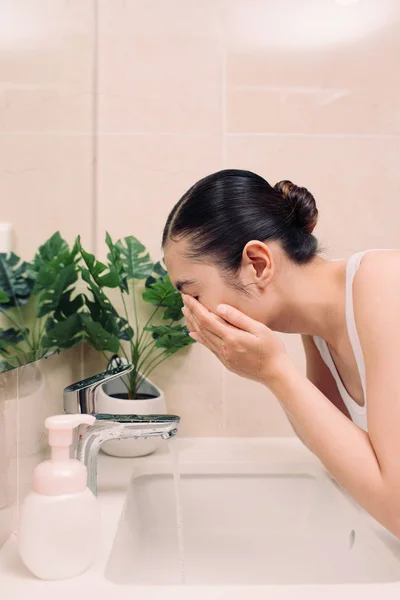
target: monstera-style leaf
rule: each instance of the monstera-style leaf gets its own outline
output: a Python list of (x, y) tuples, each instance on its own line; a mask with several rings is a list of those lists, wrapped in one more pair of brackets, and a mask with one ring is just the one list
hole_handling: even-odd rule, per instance
[[(60, 326), (53, 331), (52, 344), (58, 330), (62, 336), (58, 348), (71, 347), (71, 340), (66, 340), (64, 333), (73, 321), (69, 318), (80, 310), (83, 305), (83, 296), (79, 295), (74, 298), (72, 297), (75, 291), (75, 285), (78, 279), (78, 247), (77, 243), (70, 249), (67, 243), (61, 236), (59, 231), (52, 236), (38, 249), (33, 262), (33, 269), (35, 280), (35, 284), (33, 292), (37, 296), (38, 302), (37, 319), (51, 314), (53, 326), (67, 320), (65, 327)], [(47, 335), (46, 339), (42, 340), (41, 344), (48, 343), (51, 336)], [(68, 346), (63, 346), (64, 341)]]
[(0, 305), (3, 304), (8, 304), (9, 300), (10, 300), (7, 294), (1, 290), (0, 291)]
[[(74, 290), (74, 285), (78, 278), (77, 272), (74, 264), (69, 264), (59, 271), (55, 271), (50, 272), (46, 270), (42, 270), (38, 275), (37, 283), (44, 284), (44, 280), (48, 280), (49, 284), (45, 289), (43, 286), (43, 291), (40, 297), (40, 307), (38, 315), (39, 318), (50, 313), (58, 312), (61, 316), (63, 309), (70, 312), (71, 295)], [(79, 299), (77, 303), (81, 305)]]
[(152, 273), (149, 276), (146, 280), (145, 285), (146, 288), (148, 288), (157, 281), (160, 277), (164, 277), (168, 275), (168, 273), (164, 266), (163, 262), (159, 261), (154, 264)]
[(67, 264), (72, 260), (74, 260), (78, 249), (74, 247), (72, 253), (67, 242), (61, 237), (60, 232), (56, 232), (42, 245), (39, 248), (34, 258), (33, 264), (33, 268), (36, 273), (40, 273), (43, 268), (47, 268), (50, 265), (54, 264), (54, 266), (58, 265)]
[(122, 257), (123, 265), (124, 270), (128, 279), (146, 279), (153, 272), (153, 264), (145, 247), (134, 236), (128, 236), (123, 239), (118, 241), (116, 245), (120, 252)]
[(181, 295), (176, 291), (171, 282), (168, 275), (154, 279), (154, 282), (150, 283), (143, 292), (143, 299), (155, 306), (163, 307), (165, 309), (163, 312), (163, 319), (175, 321), (181, 320), (183, 317), (182, 309), (183, 305)]
[(10, 346), (15, 346), (24, 340), (28, 330), (21, 330), (13, 328), (6, 329), (0, 328), (0, 354), (7, 354), (10, 350)]
[(81, 268), (83, 278), (88, 282), (92, 279), (100, 287), (115, 288), (119, 286), (119, 277), (113, 265), (110, 265), (109, 269), (102, 263), (96, 259), (94, 255), (85, 251), (82, 247), (79, 236), (77, 239), (77, 244), (81, 255), (87, 268)]
[(178, 351), (184, 347), (191, 345), (195, 341), (188, 335), (188, 331), (186, 327), (181, 325), (174, 326), (147, 326), (145, 330), (151, 332), (157, 348), (161, 348), (165, 350), (165, 355), (171, 355)]
[(98, 286), (91, 279), (87, 279), (88, 287), (93, 296), (93, 300), (91, 300), (85, 295), (85, 305), (93, 321), (98, 322), (105, 331), (119, 339), (131, 341), (134, 336), (134, 332), (127, 321), (118, 314), (102, 289)]
[(45, 334), (43, 335), (42, 342), (42, 347), (50, 349), (50, 348), (65, 349), (71, 348), (82, 341), (82, 327), (79, 313), (75, 313), (66, 318), (58, 322), (50, 317), (46, 320)]
[(109, 253), (107, 256), (110, 264), (118, 276), (118, 284), (121, 291), (129, 294), (129, 289), (127, 281), (127, 276), (121, 254), (121, 247), (113, 243), (112, 239), (108, 232), (106, 234), (106, 242), (109, 249)]
[[(0, 288), (3, 294), (0, 306), (0, 310), (16, 307), (20, 307), (26, 304), (29, 300), (31, 296), (34, 284), (34, 280), (30, 275), (30, 270), (27, 263), (23, 261), (15, 254), (12, 252), (9, 254), (0, 253)], [(8, 301), (5, 301), (5, 296), (8, 296)]]
[(167, 275), (168, 275), (168, 273), (166, 269), (163, 261), (159, 261), (154, 264), (153, 271), (155, 273), (159, 276), (163, 277)]
[(88, 314), (81, 314), (81, 321), (83, 326), (85, 337), (92, 347), (99, 351), (107, 351), (113, 353), (117, 353), (120, 348), (120, 341), (116, 335), (103, 328), (100, 322), (96, 321)]

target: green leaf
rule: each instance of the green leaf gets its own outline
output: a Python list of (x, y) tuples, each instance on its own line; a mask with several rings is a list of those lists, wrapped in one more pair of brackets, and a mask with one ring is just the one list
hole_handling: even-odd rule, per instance
[(77, 241), (78, 248), (85, 263), (90, 276), (99, 287), (103, 287), (114, 288), (119, 287), (119, 276), (112, 264), (107, 271), (107, 266), (96, 259), (94, 255), (89, 253), (84, 250), (80, 242), (80, 237)]
[(163, 263), (164, 262), (159, 261), (158, 262), (154, 264), (154, 266), (153, 271), (158, 275), (163, 277), (167, 275), (168, 275), (168, 273)]
[(23, 330), (19, 330), (14, 328), (4, 329), (0, 328), (0, 344), (9, 344), (16, 345), (25, 339), (25, 335), (30, 331), (27, 329)]
[(44, 291), (48, 291), (51, 287), (60, 286), (60, 283), (56, 283), (60, 277), (68, 280), (67, 275), (60, 275), (65, 268), (70, 275), (73, 271), (77, 275), (72, 283), (75, 283), (77, 276), (78, 248), (76, 243), (71, 251), (66, 241), (62, 239), (58, 231), (40, 247), (34, 258), (32, 269), (34, 274), (35, 282), (33, 293), (37, 295)]
[(118, 353), (120, 346), (120, 341), (117, 336), (103, 328), (99, 322), (92, 319), (90, 315), (86, 314), (81, 314), (81, 319), (86, 339), (92, 347), (99, 351), (106, 351), (114, 353)]
[(123, 267), (128, 279), (145, 279), (153, 272), (153, 264), (149, 254), (146, 250), (145, 246), (139, 242), (134, 236), (129, 236), (119, 241), (115, 244), (119, 250), (122, 257)]
[(163, 313), (163, 320), (180, 321), (183, 317), (182, 309), (183, 307), (183, 303), (180, 294), (176, 292), (175, 295), (170, 297), (168, 306), (165, 309)]
[(71, 250), (68, 244), (57, 231), (43, 244), (39, 248), (35, 255), (31, 268), (35, 283), (33, 293), (38, 299), (37, 319), (47, 317), (45, 324), (45, 331), (38, 342), (41, 348), (55, 349), (59, 350), (72, 347), (81, 341), (79, 310), (83, 307), (83, 295), (73, 298), (75, 291), (75, 285), (78, 279), (78, 272), (79, 250), (77, 240)]
[(34, 258), (33, 267), (36, 272), (40, 272), (43, 267), (46, 267), (55, 260), (60, 263), (63, 257), (69, 257), (70, 253), (68, 244), (61, 236), (59, 232), (56, 232), (42, 245), (39, 248)]
[(2, 308), (19, 307), (25, 305), (29, 300), (31, 296), (34, 284), (34, 280), (29, 274), (28, 263), (23, 261), (12, 252), (9, 254), (0, 253), (0, 290), (10, 298), (7, 302), (2, 301)]
[[(69, 299), (68, 302), (64, 302), (64, 296), (63, 298), (63, 302), (60, 303), (60, 309), (62, 310), (62, 314), (68, 317), (69, 316), (80, 311), (80, 309), (84, 306), (85, 302), (85, 298), (83, 294), (78, 294), (73, 300)], [(60, 316), (57, 310), (55, 314), (56, 318), (61, 318), (61, 314)], [(72, 292), (74, 290), (71, 290), (71, 294)]]
[(134, 331), (132, 327), (130, 326), (128, 321), (122, 317), (116, 314), (115, 313), (115, 317), (116, 317), (119, 330), (118, 333), (118, 338), (127, 341), (131, 341), (134, 337)]
[(7, 355), (6, 353), (6, 360), (0, 360), (0, 373), (2, 373), (10, 370), (15, 369), (29, 362), (32, 362), (27, 358), (29, 357), (24, 357), (21, 361), (17, 356)]
[(0, 328), (0, 354), (7, 357), (8, 360), (17, 352), (16, 347), (24, 340), (26, 335), (30, 332), (28, 329), (21, 330), (13, 328), (5, 329)]
[(146, 280), (145, 285), (146, 288), (150, 287), (151, 285), (157, 281), (160, 277), (164, 277), (168, 275), (168, 273), (164, 266), (163, 262), (159, 261), (154, 264), (152, 273), (149, 276)]
[(127, 281), (127, 276), (125, 271), (123, 262), (121, 256), (121, 249), (119, 245), (114, 244), (108, 232), (106, 234), (106, 242), (108, 247), (110, 251), (107, 257), (111, 265), (117, 274), (119, 281), (119, 287), (122, 292), (129, 294), (129, 289)]
[(7, 304), (9, 302), (9, 298), (7, 294), (1, 290), (0, 291), (0, 304)]
[(54, 269), (49, 270), (45, 267), (40, 271), (37, 278), (37, 282), (43, 290), (40, 299), (40, 306), (38, 314), (38, 318), (56, 311), (62, 314), (64, 308), (68, 311), (69, 304), (71, 303), (71, 295), (74, 290), (74, 285), (78, 278), (75, 264), (69, 264), (58, 271)]
[(49, 316), (46, 321), (46, 330), (41, 341), (42, 347), (50, 349), (52, 347), (66, 349), (71, 348), (82, 341), (82, 331), (80, 315), (76, 313), (61, 321), (58, 322)]
[(155, 283), (156, 283), (158, 279), (154, 277), (152, 275), (148, 277), (145, 282), (145, 288), (149, 288)]
[(85, 305), (88, 310), (93, 321), (98, 322), (104, 330), (120, 339), (130, 341), (134, 336), (134, 332), (127, 321), (124, 317), (119, 316), (104, 292), (91, 278), (88, 270), (82, 269), (82, 275), (85, 281), (88, 283), (89, 289), (93, 296), (93, 300), (91, 300), (85, 295)]
[[(58, 323), (66, 320), (83, 306), (83, 299), (81, 295), (72, 299), (78, 277), (78, 246), (76, 242), (71, 251), (68, 244), (62, 237), (58, 231), (48, 239), (38, 250), (33, 261), (33, 268), (35, 279), (35, 285), (33, 293), (37, 295), (38, 301), (37, 319), (50, 314), (54, 323)], [(59, 348), (65, 347), (64, 337), (60, 342)], [(64, 330), (60, 329), (62, 336)], [(40, 344), (43, 345), (43, 339)]]
[(143, 299), (155, 306), (164, 307), (163, 319), (167, 320), (177, 321), (183, 318), (182, 308), (183, 304), (181, 296), (175, 289), (172, 284), (168, 275), (157, 279), (146, 288), (143, 292)]
[(192, 344), (195, 341), (188, 335), (188, 331), (186, 327), (181, 325), (174, 326), (149, 326), (145, 328), (145, 330), (151, 332), (157, 348), (163, 348), (166, 355), (171, 355), (183, 348)]

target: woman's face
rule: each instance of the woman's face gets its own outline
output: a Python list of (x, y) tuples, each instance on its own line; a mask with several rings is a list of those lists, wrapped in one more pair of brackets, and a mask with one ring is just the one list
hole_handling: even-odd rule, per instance
[[(228, 283), (230, 274), (223, 272), (215, 265), (204, 262), (197, 262), (190, 259), (185, 255), (186, 242), (182, 240), (177, 242), (170, 241), (164, 249), (165, 261), (172, 284), (180, 292), (191, 296), (195, 298), (212, 313), (216, 313), (217, 307), (221, 304), (229, 304), (254, 319), (266, 324), (272, 317), (273, 293), (268, 293), (267, 286), (260, 286), (254, 280), (255, 272), (251, 265), (245, 265), (233, 278), (232, 285)], [(248, 292), (235, 288), (235, 282), (245, 286)]]

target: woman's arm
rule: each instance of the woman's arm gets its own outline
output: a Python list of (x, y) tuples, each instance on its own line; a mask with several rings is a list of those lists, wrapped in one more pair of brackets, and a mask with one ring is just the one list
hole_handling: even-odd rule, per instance
[[(350, 418), (349, 414), (341, 396), (336, 383), (329, 369), (323, 360), (311, 336), (307, 335), (302, 335), (302, 339), (306, 357), (306, 371), (307, 377), (343, 414)], [(307, 446), (306, 440), (300, 429), (294, 425), (288, 413), (286, 412), (287, 417), (299, 439)], [(284, 404), (283, 409), (285, 410)]]
[(335, 479), (373, 516), (396, 535), (400, 537), (400, 260), (396, 258), (377, 265), (368, 265), (367, 259), (361, 265), (354, 284), (354, 301), (357, 326), (365, 358), (368, 396), (367, 411), (369, 434), (363, 431), (351, 421), (310, 381), (298, 370), (285, 351), (282, 342), (267, 327), (250, 319), (232, 307), (222, 306), (218, 312), (225, 321), (225, 325), (193, 299), (185, 297), (185, 301), (195, 332), (194, 337), (211, 349), (229, 369), (239, 374), (265, 383), (275, 394), (296, 429), (300, 431), (305, 443), (318, 457)]
[[(300, 373), (291, 366), (274, 381), (272, 389), (283, 404), (289, 408), (295, 426), (301, 427), (308, 444), (338, 482), (371, 514), (396, 535), (400, 536), (400, 284), (400, 258), (398, 253), (385, 253), (366, 256), (354, 281), (354, 305), (357, 327), (366, 365), (367, 409), (368, 433), (364, 432), (338, 412), (334, 413), (317, 390), (301, 377)], [(309, 411), (315, 405), (316, 415), (310, 420)]]
[(350, 418), (350, 415), (339, 391), (335, 380), (330, 370), (323, 360), (320, 353), (311, 336), (307, 335), (302, 335), (302, 340), (306, 358), (306, 371), (307, 377), (344, 415)]

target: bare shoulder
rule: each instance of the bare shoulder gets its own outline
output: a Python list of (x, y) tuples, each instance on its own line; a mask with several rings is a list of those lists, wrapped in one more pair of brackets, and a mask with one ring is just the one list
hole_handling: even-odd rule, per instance
[(400, 251), (375, 251), (365, 255), (355, 276), (353, 286), (354, 312), (358, 331), (363, 349), (376, 359), (376, 355), (380, 347), (377, 340), (383, 341), (388, 349), (391, 340), (396, 341), (396, 346), (400, 330)]
[(396, 295), (400, 292), (400, 250), (393, 250), (389, 251), (373, 251), (369, 252), (363, 257), (359, 268), (354, 279), (353, 290), (354, 288), (354, 301), (357, 302), (376, 299), (377, 301), (387, 294)]

